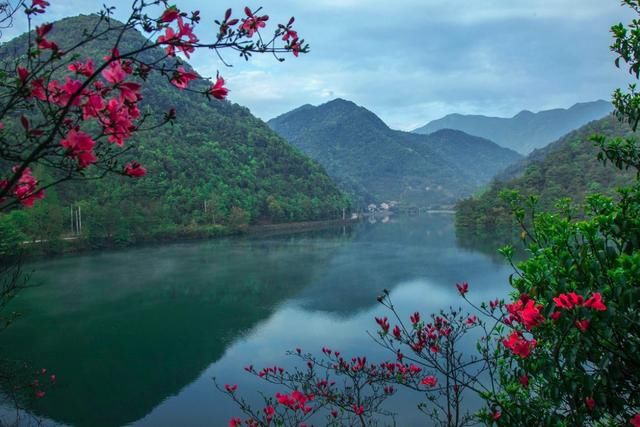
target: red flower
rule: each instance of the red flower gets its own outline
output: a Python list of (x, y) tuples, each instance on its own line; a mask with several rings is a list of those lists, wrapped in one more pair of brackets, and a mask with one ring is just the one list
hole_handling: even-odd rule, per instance
[(225, 82), (223, 78), (219, 76), (218, 76), (215, 84), (209, 89), (209, 93), (215, 98), (220, 100), (224, 100), (227, 96), (229, 91), (228, 89), (224, 87)]
[(225, 390), (229, 393), (234, 393), (237, 389), (237, 384), (232, 385), (226, 384), (225, 385)]
[(415, 312), (414, 314), (410, 316), (410, 320), (411, 322), (414, 326), (420, 322), (420, 314), (419, 312)]
[(497, 410), (495, 410), (492, 414), (492, 419), (495, 421), (499, 420), (501, 416), (501, 412)]
[(537, 345), (537, 341), (533, 339), (529, 341), (524, 338), (519, 332), (513, 331), (509, 338), (502, 340), (503, 345), (514, 353), (522, 358), (525, 358), (529, 356), (531, 352)]
[[(124, 168), (124, 173), (129, 176), (134, 177), (141, 177), (145, 175), (146, 173), (146, 169), (137, 162), (130, 162), (132, 163), (127, 163)], [(237, 388), (237, 385), (233, 386)]]
[(472, 326), (476, 324), (477, 320), (477, 318), (475, 315), (471, 315), (473, 316), (469, 316), (466, 320), (466, 323), (468, 326)]
[(461, 283), (463, 284), (456, 284), (456, 286), (460, 295), (464, 296), (468, 291), (468, 283), (466, 282)]
[(390, 325), (389, 325), (387, 317), (381, 318), (375, 317), (375, 319), (377, 323), (382, 329), (384, 334), (387, 334), (389, 330)]
[(589, 411), (593, 411), (595, 409), (596, 405), (596, 403), (594, 399), (590, 397), (588, 397), (585, 399), (585, 403)]
[(558, 321), (562, 315), (563, 314), (559, 311), (555, 311), (557, 312), (553, 312), (549, 317), (554, 321)]
[(558, 297), (552, 298), (558, 308), (565, 309), (569, 310), (575, 307), (578, 307), (582, 305), (585, 299), (580, 295), (578, 295), (574, 292), (570, 292), (572, 293), (558, 295)]
[(543, 307), (541, 304), (536, 306), (534, 300), (528, 300), (524, 306), (519, 312), (520, 320), (527, 330), (530, 331), (532, 328), (537, 326), (544, 321), (544, 317), (542, 316), (540, 312)]
[(266, 407), (263, 410), (265, 414), (266, 418), (267, 421), (271, 421), (275, 413), (275, 408), (272, 406), (270, 405)]
[(36, 391), (35, 394), (36, 398), (42, 398), (44, 397), (46, 393), (44, 391), (40, 390)]
[(288, 49), (292, 50), (293, 53), (295, 57), (299, 57), (299, 53), (302, 47), (300, 43), (297, 38), (295, 39), (293, 39), (288, 46)]
[(396, 339), (399, 340), (401, 339), (401, 331), (398, 325), (396, 325), (393, 330), (393, 334)]
[(588, 319), (584, 319), (582, 320), (577, 320), (575, 323), (576, 327), (583, 333), (587, 331), (589, 327), (590, 322)]
[(435, 387), (437, 384), (437, 378), (436, 378), (433, 376), (427, 376), (421, 380), (421, 384), (427, 386), (431, 387)]
[(237, 418), (232, 418), (229, 422), (229, 427), (238, 427), (242, 425), (242, 423), (241, 419)]
[(158, 21), (162, 23), (169, 23), (173, 21), (179, 17), (180, 13), (180, 12), (175, 6), (171, 6), (165, 10), (161, 16)]
[(526, 374), (521, 376), (520, 376), (518, 380), (521, 385), (525, 388), (528, 388), (529, 383), (529, 379), (527, 375)]
[(601, 311), (605, 311), (607, 308), (603, 302), (602, 297), (600, 293), (594, 293), (591, 297), (586, 300), (584, 304), (584, 307), (594, 309), (592, 310)]
[(640, 427), (640, 412), (630, 419), (630, 424), (634, 427)]
[(20, 67), (17, 67), (17, 71), (19, 79), (23, 84), (27, 79), (29, 75), (29, 71), (26, 68), (22, 67), (18, 66)]
[(364, 412), (364, 408), (362, 405), (358, 406), (355, 404), (353, 404), (352, 407), (354, 411), (354, 413), (358, 416), (362, 415)]
[(296, 40), (298, 39), (298, 35), (296, 31), (288, 29), (287, 29), (282, 38), (283, 41), (288, 41), (289, 39)]

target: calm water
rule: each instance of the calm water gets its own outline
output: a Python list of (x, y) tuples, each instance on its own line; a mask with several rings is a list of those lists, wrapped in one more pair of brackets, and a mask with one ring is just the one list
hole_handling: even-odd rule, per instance
[[(469, 280), (474, 300), (506, 294), (509, 268), (486, 255), (459, 247), (455, 240), (452, 215), (430, 215), (392, 220), (386, 223), (360, 224), (351, 228), (258, 239), (234, 239), (170, 245), (69, 257), (34, 264), (32, 282), (41, 286), (21, 292), (12, 307), (24, 316), (0, 336), (4, 353), (35, 366), (47, 367), (58, 375), (58, 385), (42, 400), (23, 402), (30, 412), (51, 422), (78, 426), (224, 426), (232, 415), (240, 415), (223, 394), (214, 389), (213, 376), (223, 383), (237, 383), (243, 396), (255, 400), (258, 390), (273, 391), (242, 370), (248, 363), (258, 367), (296, 362), (284, 353), (297, 347), (318, 353), (324, 344), (348, 354), (368, 353), (371, 359), (391, 358), (373, 343), (365, 332), (377, 329), (372, 317), (386, 313), (375, 299), (385, 287), (391, 290), (394, 302), (404, 312), (431, 312), (451, 304), (460, 305), (454, 282)], [(416, 425), (420, 419), (412, 400), (399, 396), (389, 403), (400, 413), (400, 425)]]

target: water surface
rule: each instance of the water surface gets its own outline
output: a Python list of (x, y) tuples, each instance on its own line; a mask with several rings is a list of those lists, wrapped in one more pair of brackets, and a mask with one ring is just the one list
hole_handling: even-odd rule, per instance
[[(325, 344), (346, 354), (367, 354), (372, 358), (390, 358), (365, 333), (377, 329), (372, 317), (386, 314), (375, 298), (387, 287), (397, 307), (404, 312), (432, 312), (451, 304), (460, 305), (454, 283), (465, 280), (470, 282), (474, 300), (506, 294), (509, 268), (492, 257), (460, 247), (456, 242), (451, 215), (436, 214), (417, 217), (401, 217), (385, 222), (278, 237), (230, 239), (176, 244), (66, 257), (32, 264), (32, 283), (40, 285), (20, 293), (11, 308), (24, 316), (0, 336), (4, 354), (35, 366), (45, 367), (57, 374), (59, 384), (42, 399), (23, 402), (30, 412), (52, 422), (77, 426), (224, 426), (232, 415), (240, 415), (227, 398), (215, 389), (212, 378), (217, 377), (221, 383), (237, 383), (242, 394), (250, 399), (257, 399), (257, 390), (274, 391), (244, 372), (243, 367), (252, 363), (255, 367), (292, 364), (285, 351), (298, 347), (318, 353)], [(399, 425), (412, 425), (421, 419), (411, 399), (397, 398), (391, 401), (391, 409), (400, 413)]]

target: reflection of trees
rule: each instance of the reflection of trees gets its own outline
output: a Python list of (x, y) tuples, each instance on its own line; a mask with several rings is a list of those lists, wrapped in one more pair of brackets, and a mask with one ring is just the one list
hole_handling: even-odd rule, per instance
[(387, 223), (370, 224), (362, 223), (351, 245), (342, 247), (330, 261), (329, 266), (323, 275), (317, 278), (299, 295), (309, 309), (337, 312), (346, 315), (368, 308), (376, 304), (376, 297), (385, 289), (391, 289), (404, 282), (417, 279), (428, 280), (439, 285), (448, 286), (463, 279), (473, 272), (486, 268), (486, 263), (470, 252), (469, 259), (461, 259), (459, 248), (456, 242), (452, 216), (447, 214), (429, 214), (418, 216), (400, 216)]
[(173, 246), (64, 259), (46, 263), (47, 277), (33, 277), (44, 286), (24, 291), (13, 306), (26, 314), (20, 321), (3, 333), (5, 355), (50, 369), (58, 375), (58, 386), (43, 399), (23, 402), (33, 413), (76, 426), (119, 426), (141, 418), (168, 396), (176, 393), (195, 378), (211, 363), (220, 358), (231, 342), (271, 314), (277, 305), (305, 287), (318, 269), (324, 269), (334, 250), (334, 245), (325, 241), (321, 244), (280, 239), (268, 241), (237, 241)]

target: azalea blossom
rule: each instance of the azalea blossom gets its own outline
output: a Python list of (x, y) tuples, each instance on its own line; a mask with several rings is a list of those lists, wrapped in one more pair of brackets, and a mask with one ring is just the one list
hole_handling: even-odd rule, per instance
[(124, 168), (124, 173), (129, 176), (134, 177), (141, 177), (145, 175), (147, 170), (143, 167), (137, 162), (132, 162), (127, 164), (126, 164)]
[(215, 84), (209, 89), (209, 93), (215, 98), (220, 100), (224, 100), (227, 96), (229, 91), (228, 89), (224, 87), (225, 81), (222, 77), (218, 76)]
[(173, 76), (171, 80), (172, 84), (180, 89), (184, 89), (188, 86), (189, 82), (198, 78), (198, 74), (192, 71), (185, 71), (184, 67), (180, 66)]
[(456, 284), (456, 286), (460, 295), (464, 296), (468, 291), (468, 283), (466, 282), (461, 283), (463, 284)]
[(536, 347), (537, 343), (535, 339), (530, 340), (526, 340), (518, 331), (513, 331), (508, 339), (503, 339), (502, 342), (504, 346), (515, 354), (521, 357), (521, 358), (525, 358), (529, 356), (532, 350)]
[(427, 386), (431, 387), (435, 387), (437, 384), (437, 378), (433, 376), (427, 376), (421, 380), (421, 384)]

